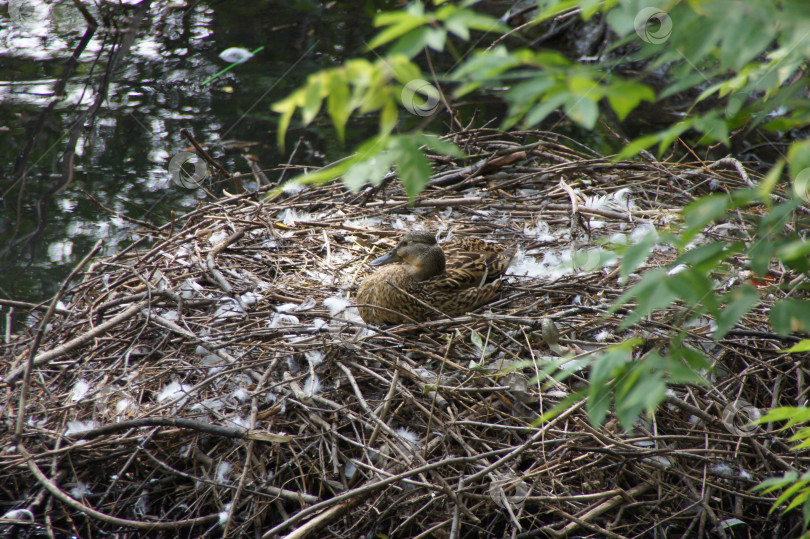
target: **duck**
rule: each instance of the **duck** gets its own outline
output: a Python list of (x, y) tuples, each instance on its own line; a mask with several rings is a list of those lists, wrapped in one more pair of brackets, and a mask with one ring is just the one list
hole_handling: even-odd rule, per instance
[(434, 234), (427, 232), (409, 232), (403, 236), (392, 250), (370, 262), (371, 266), (380, 268), (365, 279), (358, 288), (356, 299), (360, 315), (367, 324), (394, 324), (425, 321), (443, 316), (457, 316), (473, 310), (491, 301), (500, 289), (502, 277), (514, 258), (516, 249), (476, 238), (464, 238), (439, 246)]

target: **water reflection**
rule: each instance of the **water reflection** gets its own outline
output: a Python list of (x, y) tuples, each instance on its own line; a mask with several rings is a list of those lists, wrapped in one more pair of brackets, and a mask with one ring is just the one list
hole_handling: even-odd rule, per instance
[[(104, 254), (112, 254), (141, 233), (124, 216), (162, 224), (170, 220), (171, 210), (194, 207), (204, 195), (201, 191), (184, 189), (172, 182), (167, 167), (172, 157), (189, 146), (179, 133), (185, 127), (230, 171), (248, 171), (242, 154), (249, 151), (262, 169), (288, 160), (275, 150), (275, 118), (268, 106), (296, 88), (307, 74), (362, 52), (372, 13), (358, 12), (356, 6), (342, 7), (333, 2), (224, 2), (132, 1), (81, 2), (85, 15), (71, 3), (34, 0), (10, 0), (3, 3), (11, 17), (0, 17), (0, 135), (5, 140), (0, 149), (5, 168), (0, 182), (0, 297), (39, 301), (54, 293), (61, 281), (99, 238), (105, 238)], [(317, 165), (341, 153), (330, 132), (315, 126), (289, 134), (306, 138), (297, 160)], [(225, 49), (238, 46), (252, 50), (264, 45), (265, 49), (206, 86), (201, 83), (227, 65), (217, 56)], [(354, 137), (363, 136), (373, 127), (354, 125)], [(373, 2), (365, 4), (371, 12), (378, 8)], [(99, 25), (94, 30), (88, 18)]]

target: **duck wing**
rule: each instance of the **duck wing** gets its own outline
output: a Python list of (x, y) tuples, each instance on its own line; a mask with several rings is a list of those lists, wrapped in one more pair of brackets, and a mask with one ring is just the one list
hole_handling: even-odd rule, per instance
[(451, 316), (458, 316), (474, 309), (491, 301), (501, 287), (501, 281), (496, 281), (473, 287), (452, 287), (453, 281), (447, 278), (441, 279), (437, 277), (432, 279), (418, 283), (423, 298), (429, 298), (427, 301), (438, 310)]
[(421, 285), (410, 276), (402, 265), (392, 265), (381, 268), (365, 279), (359, 288), (356, 297), (359, 312), (364, 322), (372, 324), (396, 324), (408, 322), (412, 320), (420, 321), (429, 319), (436, 316), (436, 311), (428, 306), (433, 305), (433, 298)]
[(501, 277), (512, 262), (517, 251), (514, 247), (507, 247), (494, 243), (472, 238), (465, 238), (451, 243), (445, 250), (447, 261), (447, 269), (445, 273), (445, 277), (463, 287), (479, 286), (486, 282), (490, 282)]

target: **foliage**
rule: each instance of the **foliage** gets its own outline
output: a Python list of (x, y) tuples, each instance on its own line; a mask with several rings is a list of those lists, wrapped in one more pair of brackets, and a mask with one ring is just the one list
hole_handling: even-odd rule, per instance
[[(453, 144), (434, 136), (419, 133), (402, 135), (380, 135), (365, 142), (350, 156), (335, 164), (308, 175), (291, 179), (288, 184), (319, 184), (341, 177), (344, 183), (349, 189), (358, 190), (366, 184), (380, 185), (391, 168), (395, 169), (411, 200), (423, 190), (431, 172), (430, 163), (420, 149), (423, 145), (438, 153), (458, 158), (463, 157), (463, 153)], [(270, 196), (286, 188), (282, 186), (273, 191)]]
[[(765, 494), (770, 494), (779, 490), (783, 491), (774, 503), (771, 512), (786, 502), (790, 501), (784, 510), (785, 512), (795, 508), (801, 506), (806, 527), (810, 520), (810, 470), (800, 474), (794, 471), (786, 472), (780, 477), (774, 477), (767, 479), (756, 486), (754, 490), (760, 490)], [(810, 423), (810, 407), (782, 407), (773, 409), (756, 422), (761, 424), (773, 422), (786, 421), (783, 430), (799, 424), (805, 424)], [(800, 429), (788, 440), (799, 443), (790, 449), (797, 451), (807, 449), (810, 445), (810, 427), (805, 426)], [(807, 350), (807, 343), (802, 347)]]
[(630, 81), (570, 61), (557, 52), (522, 50), (510, 52), (505, 46), (499, 46), (494, 49), (481, 52), (453, 72), (451, 80), (462, 83), (455, 95), (461, 97), (484, 86), (507, 85), (509, 89), (502, 96), (509, 105), (509, 113), (501, 126), (506, 130), (521, 120), (526, 128), (536, 125), (561, 106), (569, 118), (587, 129), (594, 129), (599, 115), (599, 102), (605, 97), (620, 119), (624, 119), (641, 101), (653, 101), (655, 96), (653, 90), (641, 83)]
[(319, 183), (341, 177), (348, 188), (356, 191), (366, 183), (379, 184), (394, 163), (407, 192), (412, 199), (423, 190), (431, 174), (431, 168), (420, 148), (424, 146), (445, 155), (459, 158), (464, 156), (454, 145), (421, 135), (391, 135), (397, 124), (400, 104), (422, 116), (421, 104), (403, 101), (417, 99), (417, 95), (429, 100), (434, 97), (435, 88), (427, 84), (413, 88), (408, 84), (424, 79), (420, 69), (411, 59), (425, 47), (443, 52), (450, 34), (468, 41), (472, 30), (503, 31), (508, 29), (496, 20), (466, 8), (449, 5), (442, 6), (435, 12), (427, 13), (421, 3), (416, 3), (403, 10), (379, 14), (374, 24), (384, 28), (369, 44), (370, 49), (391, 43), (391, 48), (386, 55), (373, 62), (362, 59), (349, 60), (342, 66), (317, 72), (309, 76), (305, 85), (271, 107), (279, 114), (278, 141), (282, 147), (293, 115), (300, 109), (302, 124), (306, 126), (314, 120), (326, 102), (326, 109), (340, 139), (344, 140), (346, 123), (353, 114), (380, 113), (379, 134), (362, 144), (349, 159), (316, 174), (292, 178), (294, 183)]
[[(413, 58), (424, 50), (451, 53), (459, 63), (442, 81), (456, 85), (452, 97), (485, 92), (499, 96), (509, 107), (500, 127), (535, 126), (559, 109), (573, 122), (587, 129), (595, 128), (601, 107), (609, 107), (621, 122), (644, 102), (664, 103), (674, 96), (691, 103), (671, 125), (633, 140), (615, 157), (623, 160), (653, 146), (661, 154), (680, 138), (696, 144), (728, 143), (730, 136), (744, 137), (755, 129), (778, 134), (809, 126), (808, 84), (802, 70), (810, 56), (810, 40), (805, 38), (810, 21), (810, 4), (803, 0), (715, 0), (703, 1), (657, 0), (538, 0), (539, 9), (525, 28), (578, 13), (585, 21), (600, 14), (613, 34), (613, 42), (601, 52), (597, 62), (573, 60), (555, 52), (522, 46), (510, 47), (505, 39), (488, 48), (459, 55), (452, 42), (471, 40), (471, 31), (507, 32), (502, 24), (463, 5), (441, 5), (432, 12), (419, 3), (378, 15), (374, 23), (382, 30), (369, 44), (370, 48), (389, 47), (384, 57), (373, 63), (358, 59), (311, 76), (306, 85), (273, 107), (282, 114), (278, 135), (282, 141), (294, 112), (300, 109), (304, 126), (313, 120), (324, 102), (341, 139), (351, 114), (380, 112), (380, 135), (363, 144), (351, 158), (302, 181), (327, 181), (341, 176), (350, 189), (380, 182), (394, 165), (412, 200), (425, 186), (431, 169), (419, 149), (422, 145), (458, 158), (457, 149), (421, 134), (392, 135), (407, 84), (423, 77)], [(759, 304), (764, 293), (784, 295), (768, 312), (772, 330), (782, 336), (796, 331), (810, 334), (810, 301), (805, 299), (806, 279), (798, 278), (786, 291), (738, 278), (721, 293), (715, 279), (724, 274), (730, 258), (747, 260), (753, 278), (765, 278), (775, 263), (807, 276), (810, 246), (798, 221), (807, 221), (800, 207), (810, 200), (810, 140), (797, 140), (758, 185), (729, 193), (705, 196), (684, 209), (682, 228), (658, 237), (651, 236), (624, 250), (620, 276), (625, 280), (643, 264), (656, 243), (675, 247), (680, 255), (669, 267), (648, 271), (616, 301), (612, 312), (629, 307), (624, 329), (667, 308), (676, 314), (680, 326), (707, 316), (716, 322), (712, 337), (718, 342)], [(587, 360), (551, 362), (542, 373), (560, 380), (590, 362), (590, 388), (573, 395), (549, 414), (585, 396), (593, 424), (601, 424), (612, 403), (622, 424), (628, 429), (639, 414), (652, 410), (663, 400), (666, 383), (695, 383), (708, 363), (697, 351), (682, 346), (682, 334), (673, 334), (665, 345), (640, 354), (638, 341), (629, 340)], [(750, 240), (696, 242), (706, 227), (725, 220), (730, 214), (746, 220), (757, 232)], [(806, 520), (810, 519), (810, 475), (764, 482), (768, 491), (791, 485), (777, 502), (794, 497), (791, 507), (804, 503)], [(777, 196), (775, 188), (785, 174), (793, 181), (793, 197)], [(810, 340), (803, 340), (790, 353), (810, 351)], [(663, 75), (664, 87), (652, 88), (653, 75)], [(642, 65), (642, 71), (629, 72), (628, 65)]]
[(704, 380), (699, 373), (709, 368), (709, 361), (699, 352), (676, 341), (666, 352), (656, 348), (637, 356), (636, 352), (644, 343), (642, 339), (632, 338), (587, 358), (576, 360), (565, 358), (551, 362), (536, 376), (535, 380), (561, 381), (590, 364), (589, 384), (587, 388), (574, 392), (538, 419), (537, 424), (541, 424), (567, 409), (575, 402), (585, 399), (590, 422), (596, 426), (603, 424), (612, 405), (623, 429), (631, 430), (634, 422), (643, 413), (651, 413), (666, 397), (667, 384), (704, 384)]
[[(734, 0), (715, 0), (708, 2), (673, 2), (545, 0), (539, 3), (542, 8), (533, 21), (535, 25), (579, 7), (585, 20), (601, 11), (618, 40), (597, 64), (572, 61), (557, 53), (520, 48), (511, 51), (504, 45), (476, 52), (449, 75), (449, 80), (459, 84), (455, 97), (486, 88), (508, 88), (500, 94), (510, 109), (501, 127), (507, 128), (521, 121), (526, 128), (537, 124), (561, 107), (571, 120), (586, 128), (593, 128), (599, 115), (599, 105), (604, 99), (621, 121), (642, 102), (661, 100), (693, 88), (703, 89), (692, 105), (697, 106), (710, 99), (723, 102), (700, 114), (694, 109), (668, 128), (642, 136), (625, 147), (617, 158), (630, 157), (656, 144), (661, 153), (686, 132), (701, 133), (699, 143), (726, 142), (731, 131), (747, 132), (757, 127), (777, 132), (810, 124), (810, 110), (804, 97), (808, 87), (799, 70), (810, 55), (804, 29), (810, 21), (810, 6), (800, 0), (754, 0), (744, 3)], [(465, 7), (442, 5), (432, 13), (417, 2), (404, 9), (379, 14), (374, 22), (382, 31), (369, 43), (369, 48), (390, 47), (386, 54), (375, 62), (360, 59), (311, 75), (304, 86), (272, 107), (281, 114), (278, 135), (281, 145), (295, 110), (300, 109), (304, 126), (312, 122), (326, 99), (328, 113), (342, 141), (350, 115), (380, 112), (380, 134), (388, 134), (396, 124), (402, 91), (408, 82), (424, 78), (412, 59), (424, 49), (454, 52), (450, 37), (468, 41), (472, 31), (503, 32), (507, 30), (501, 22)], [(669, 84), (658, 93), (636, 77), (620, 76), (621, 66), (637, 60), (647, 61), (647, 73), (666, 71)], [(790, 155), (803, 162), (791, 162), (791, 177), (795, 179), (808, 166), (804, 142), (796, 142)]]
[[(612, 308), (613, 313), (633, 299), (637, 303), (622, 327), (629, 327), (656, 310), (665, 308), (677, 301), (684, 301), (686, 321), (694, 320), (708, 313), (718, 323), (713, 335), (715, 340), (721, 340), (760, 300), (760, 290), (745, 282), (739, 283), (735, 288), (719, 296), (710, 277), (729, 257), (743, 253), (750, 259), (750, 266), (755, 275), (763, 278), (767, 275), (772, 257), (799, 272), (807, 272), (810, 244), (795, 232), (788, 234), (784, 232), (785, 227), (799, 203), (794, 200), (780, 203), (758, 219), (757, 236), (748, 246), (739, 241), (716, 241), (692, 248), (689, 243), (709, 224), (724, 217), (728, 211), (744, 208), (757, 201), (768, 203), (768, 194), (753, 189), (734, 192), (734, 196), (712, 195), (698, 200), (684, 209), (685, 225), (678, 235), (669, 235), (661, 240), (677, 248), (681, 254), (670, 266), (669, 271), (659, 268), (648, 272), (616, 301)], [(799, 300), (780, 301), (770, 312), (770, 321), (775, 332), (785, 336), (793, 331), (810, 332), (810, 302)], [(621, 274), (625, 278), (643, 263), (654, 244), (648, 239), (629, 248), (622, 259)]]
[(391, 84), (393, 80), (405, 84), (409, 81), (420, 77), (420, 69), (406, 57), (402, 55), (394, 55), (372, 63), (364, 59), (349, 60), (344, 66), (317, 72), (309, 76), (305, 85), (283, 100), (273, 104), (272, 109), (281, 115), (277, 134), (279, 145), (283, 147), (287, 129), (296, 110), (301, 109), (302, 125), (308, 125), (316, 118), (326, 99), (327, 111), (340, 138), (344, 140), (346, 123), (352, 114), (356, 112), (362, 114), (373, 112), (380, 112), (380, 122), (379, 129), (381, 134), (390, 133), (397, 121), (396, 89)]

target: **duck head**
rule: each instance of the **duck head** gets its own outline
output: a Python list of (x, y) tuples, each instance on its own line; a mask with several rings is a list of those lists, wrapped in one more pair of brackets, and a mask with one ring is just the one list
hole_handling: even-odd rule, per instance
[(391, 263), (398, 263), (404, 267), (410, 276), (416, 280), (421, 281), (442, 273), (445, 269), (445, 257), (443, 251), (437, 244), (436, 237), (428, 233), (412, 232), (402, 237), (399, 243), (388, 253), (370, 262), (370, 266), (379, 266)]

